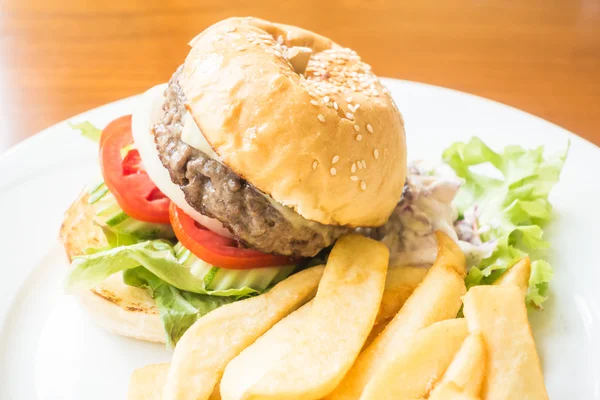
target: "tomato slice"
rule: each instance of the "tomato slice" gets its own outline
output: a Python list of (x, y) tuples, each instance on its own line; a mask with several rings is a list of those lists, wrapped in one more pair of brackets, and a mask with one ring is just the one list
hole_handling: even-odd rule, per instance
[(154, 223), (169, 223), (169, 205), (170, 201), (156, 186), (151, 180), (143, 167), (141, 158), (138, 150), (132, 149), (123, 157), (121, 153), (122, 149), (132, 144), (133, 140), (131, 130), (131, 115), (127, 115), (113, 121), (103, 130), (100, 141), (100, 164), (105, 183), (125, 213), (137, 220)]
[(182, 244), (186, 248), (198, 257), (208, 263), (219, 267), (231, 269), (248, 269), (275, 266), (280, 266), (293, 264), (294, 260), (290, 257), (274, 255), (261, 252), (256, 250), (243, 248), (238, 247), (238, 243), (233, 239), (222, 236), (204, 227), (187, 215), (173, 203), (170, 204), (170, 218), (173, 229), (177, 238)]

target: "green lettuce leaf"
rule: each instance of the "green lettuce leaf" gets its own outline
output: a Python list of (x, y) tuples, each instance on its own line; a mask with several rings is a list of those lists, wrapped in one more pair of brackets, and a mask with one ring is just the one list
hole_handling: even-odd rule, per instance
[(237, 296), (225, 297), (194, 293), (180, 290), (162, 280), (143, 267), (138, 267), (124, 271), (123, 277), (124, 282), (129, 285), (149, 289), (155, 301), (165, 331), (167, 347), (173, 348), (188, 328), (200, 318), (209, 312), (223, 305), (237, 301), (241, 298)]
[(91, 289), (113, 274), (122, 271), (142, 266), (164, 281), (177, 288), (186, 291), (201, 294), (209, 294), (215, 296), (243, 296), (257, 294), (257, 290), (247, 287), (232, 289), (208, 290), (206, 286), (205, 277), (194, 275), (191, 270), (180, 263), (176, 257), (174, 247), (169, 242), (162, 240), (150, 240), (139, 243), (124, 245), (77, 257), (73, 261), (70, 272), (65, 283), (65, 290), (70, 291), (82, 289)]
[(69, 126), (73, 129), (80, 131), (81, 135), (95, 142), (99, 142), (101, 136), (102, 130), (96, 127), (88, 121), (85, 121), (77, 124), (69, 123)]
[[(568, 152), (568, 148), (562, 153), (545, 158), (542, 147), (532, 150), (527, 150), (519, 146), (506, 146), (502, 152), (494, 151), (477, 138), (473, 138), (467, 143), (455, 143), (444, 151), (443, 160), (465, 181), (455, 200), (460, 216), (472, 211), (475, 215), (481, 238), (484, 242), (494, 241), (498, 244), (492, 255), (470, 270), (465, 280), (468, 287), (483, 284), (491, 284), (504, 272), (525, 255), (537, 256), (550, 245), (543, 238), (542, 226), (551, 219), (552, 207), (548, 200), (548, 194), (558, 180)], [(552, 269), (546, 261), (540, 260), (533, 263), (527, 302), (539, 308), (547, 298), (548, 285), (552, 277)], [(496, 175), (479, 173), (473, 167), (489, 163), (496, 171)]]

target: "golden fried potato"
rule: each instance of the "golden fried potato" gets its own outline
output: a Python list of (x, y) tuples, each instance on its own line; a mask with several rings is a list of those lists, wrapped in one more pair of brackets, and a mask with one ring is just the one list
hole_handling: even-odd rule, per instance
[(406, 341), (419, 330), (436, 322), (451, 318), (455, 318), (462, 304), (461, 298), (465, 294), (466, 290), (463, 279), (466, 269), (466, 264), (459, 247), (445, 234), (438, 232), (438, 253), (436, 261), (430, 269), (422, 282), (408, 299), (400, 311), (377, 338), (360, 355), (341, 383), (327, 398), (332, 399), (345, 399), (352, 400), (360, 398), (363, 390), (372, 378), (379, 367), (385, 363), (388, 356), (393, 356), (406, 347)]
[(392, 319), (385, 319), (387, 320), (379, 321), (376, 320), (376, 322), (363, 346), (363, 349), (367, 348), (375, 339), (387, 326), (391, 320)]
[(407, 340), (404, 347), (394, 354), (389, 354), (380, 366), (364, 389), (360, 400), (382, 400), (415, 399), (424, 398), (435, 384), (442, 376), (452, 361), (468, 334), (467, 324), (464, 319), (452, 319), (435, 323), (417, 332), (414, 336)]
[(422, 267), (400, 266), (398, 267), (389, 267), (386, 280), (385, 290), (382, 299), (379, 312), (377, 318), (380, 321), (392, 318), (396, 315), (410, 295), (411, 295), (417, 286), (422, 282), (429, 269)]
[(272, 365), (279, 360), (292, 349), (297, 337), (301, 335), (302, 330), (306, 327), (311, 314), (312, 300), (280, 321), (252, 344), (245, 349), (226, 366), (220, 385), (220, 392), (223, 400), (241, 399), (249, 388), (270, 370)]
[(127, 399), (130, 400), (161, 400), (163, 387), (167, 376), (170, 364), (168, 362), (163, 364), (152, 364), (136, 370), (132, 374), (130, 380)]
[[(389, 256), (388, 248), (379, 242), (357, 235), (347, 235), (337, 241), (330, 255), (315, 298), (312, 303), (306, 325), (293, 336), (293, 346), (279, 359), (274, 361), (262, 377), (244, 391), (243, 395), (230, 399), (300, 399), (304, 400), (319, 399), (331, 392), (338, 384), (356, 359), (374, 324), (384, 290)], [(245, 372), (240, 368), (240, 378), (223, 381), (222, 394), (231, 393), (224, 386), (229, 383), (237, 384)], [(254, 362), (250, 361), (245, 369), (254, 368)], [(272, 347), (265, 345), (264, 351), (270, 352)]]
[(323, 272), (323, 266), (317, 266), (300, 272), (282, 281), (268, 292), (258, 296), (223, 306), (211, 312), (199, 320), (187, 330), (176, 346), (163, 393), (163, 400), (199, 400), (208, 399), (219, 380), (227, 364), (244, 349), (252, 343), (278, 321), (309, 300), (314, 296)]
[(531, 400), (548, 399), (543, 376), (539, 360), (528, 319), (524, 297), (520, 289), (512, 285), (506, 286), (477, 286), (470, 289), (464, 300), (464, 314), (471, 331), (481, 331), (486, 345), (487, 357), (486, 373), (483, 381), (482, 397), (487, 400), (527, 399)]
[(526, 295), (528, 290), (530, 274), (531, 274), (531, 262), (529, 256), (523, 258), (515, 264), (509, 269), (499, 278), (494, 282), (494, 285), (507, 285), (511, 284), (517, 286), (521, 291), (524, 298)]
[(442, 389), (438, 388), (443, 386), (447, 383), (451, 382), (457, 386), (462, 392), (476, 397), (481, 391), (483, 380), (485, 373), (486, 356), (485, 351), (485, 344), (481, 332), (471, 332), (464, 342), (448, 368), (444, 374), (438, 386), (437, 385), (432, 394)]
[(460, 389), (454, 382), (449, 381), (439, 385), (437, 389), (431, 395), (428, 399), (431, 400), (477, 400), (481, 399), (478, 396), (469, 394), (462, 391)]

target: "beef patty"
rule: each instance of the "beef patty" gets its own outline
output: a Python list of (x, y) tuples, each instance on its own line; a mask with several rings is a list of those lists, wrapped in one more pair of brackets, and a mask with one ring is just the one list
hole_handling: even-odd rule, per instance
[(184, 105), (186, 98), (178, 82), (183, 67), (179, 67), (170, 80), (165, 92), (164, 115), (160, 122), (153, 127), (155, 139), (162, 164), (168, 169), (173, 182), (181, 187), (187, 201), (195, 209), (204, 215), (217, 219), (235, 235), (242, 244), (265, 252), (298, 257), (308, 257), (316, 255), (321, 249), (330, 245), (340, 236), (349, 230), (348, 228), (323, 224), (305, 219), (288, 207), (274, 205), (270, 199), (232, 171), (225, 165), (209, 157), (201, 151), (191, 147), (181, 140), (181, 134), (187, 112)]

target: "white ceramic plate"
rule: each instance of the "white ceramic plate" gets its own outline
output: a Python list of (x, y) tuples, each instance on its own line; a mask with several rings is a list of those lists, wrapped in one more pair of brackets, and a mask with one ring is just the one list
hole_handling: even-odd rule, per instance
[[(0, 157), (0, 247), (2, 257), (0, 271), (0, 399), (23, 400), (36, 399), (125, 399), (129, 376), (133, 369), (150, 363), (168, 361), (169, 353), (160, 346), (114, 336), (95, 327), (72, 298), (62, 294), (61, 283), (64, 273), (64, 257), (56, 244), (57, 233), (65, 210), (86, 183), (98, 174), (96, 145), (71, 130), (66, 123), (61, 123), (18, 145)], [(561, 150), (571, 141), (570, 153), (559, 184), (551, 194), (556, 216), (546, 234), (553, 245), (550, 259), (556, 272), (551, 297), (544, 313), (533, 312), (531, 317), (551, 399), (600, 399), (600, 290), (600, 267), (595, 256), (599, 245), (600, 203), (600, 149), (563, 129), (521, 111), (478, 97), (433, 86), (395, 80), (385, 80), (406, 120), (410, 158), (439, 159), (444, 148), (452, 142), (476, 135), (497, 148), (507, 144), (519, 144), (529, 147), (544, 145), (550, 151)], [(114, 118), (131, 112), (136, 98), (129, 98), (91, 111), (76, 117), (72, 121), (90, 120), (100, 128)]]

